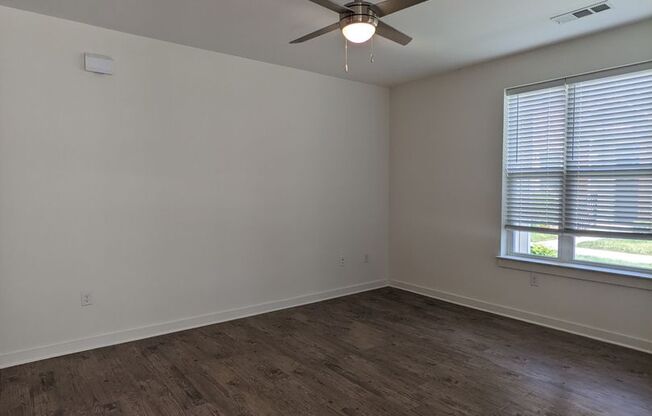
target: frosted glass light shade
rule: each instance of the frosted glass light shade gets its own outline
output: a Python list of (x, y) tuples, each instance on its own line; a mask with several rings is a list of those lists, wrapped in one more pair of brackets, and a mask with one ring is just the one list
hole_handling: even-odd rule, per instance
[(363, 43), (367, 41), (375, 34), (376, 28), (375, 26), (369, 23), (363, 23), (359, 22), (357, 23), (352, 23), (342, 28), (343, 35), (351, 42), (356, 43)]

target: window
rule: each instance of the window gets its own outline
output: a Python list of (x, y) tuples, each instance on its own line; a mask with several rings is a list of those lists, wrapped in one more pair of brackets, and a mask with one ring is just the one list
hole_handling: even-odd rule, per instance
[(567, 263), (585, 264), (652, 272), (652, 62), (530, 86), (507, 90), (505, 101), (504, 188), (503, 208), (504, 240), (504, 254)]

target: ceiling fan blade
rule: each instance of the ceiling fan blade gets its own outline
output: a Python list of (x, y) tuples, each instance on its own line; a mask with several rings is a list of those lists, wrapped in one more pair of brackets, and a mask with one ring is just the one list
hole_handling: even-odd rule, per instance
[(340, 26), (339, 22), (333, 24), (318, 30), (299, 38), (292, 41), (289, 43), (294, 44), (301, 43), (325, 34), (335, 30), (339, 30)]
[(374, 10), (380, 17), (388, 15), (407, 8), (408, 8), (429, 0), (387, 0), (374, 4), (372, 7)]
[(378, 25), (376, 30), (376, 34), (386, 38), (400, 44), (404, 46), (411, 42), (413, 39), (409, 36), (388, 25), (381, 21), (380, 21)]
[(342, 13), (353, 12), (353, 10), (335, 3), (329, 0), (308, 0), (310, 1), (317, 4), (321, 6), (329, 9), (333, 11), (341, 14)]

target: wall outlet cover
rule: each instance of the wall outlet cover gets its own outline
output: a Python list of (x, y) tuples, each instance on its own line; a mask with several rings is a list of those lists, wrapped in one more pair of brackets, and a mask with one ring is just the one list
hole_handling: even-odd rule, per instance
[(81, 292), (80, 295), (80, 299), (81, 305), (82, 307), (89, 306), (93, 304), (93, 300), (92, 293), (90, 292)]
[(538, 276), (534, 273), (530, 273), (530, 286), (533, 287), (539, 287), (539, 281)]

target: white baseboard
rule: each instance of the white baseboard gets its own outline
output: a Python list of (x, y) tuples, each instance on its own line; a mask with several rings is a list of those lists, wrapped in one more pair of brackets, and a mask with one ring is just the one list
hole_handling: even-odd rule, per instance
[(426, 296), (447, 302), (487, 312), (570, 333), (625, 347), (652, 354), (652, 340), (643, 339), (598, 328), (543, 315), (480, 300), (424, 287), (401, 281), (391, 280), (389, 286)]
[(399, 281), (389, 281), (379, 280), (371, 282), (275, 301), (228, 310), (142, 327), (125, 330), (29, 349), (0, 354), (0, 369), (36, 361), (79, 352), (181, 331), (288, 308), (326, 300), (389, 286), (448, 302), (539, 325), (618, 345), (652, 354), (652, 341), (634, 337), (593, 327), (475, 299)]
[(88, 350), (109, 346), (195, 328), (274, 311), (321, 301), (380, 288), (388, 286), (388, 282), (384, 280), (374, 281), (286, 299), (274, 301), (228, 310), (142, 327), (129, 329), (40, 347), (0, 354), (0, 369), (36, 361)]

